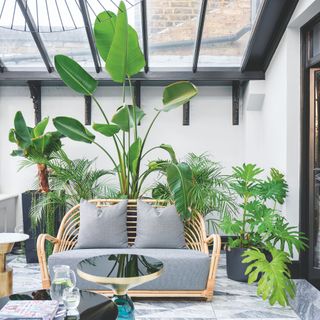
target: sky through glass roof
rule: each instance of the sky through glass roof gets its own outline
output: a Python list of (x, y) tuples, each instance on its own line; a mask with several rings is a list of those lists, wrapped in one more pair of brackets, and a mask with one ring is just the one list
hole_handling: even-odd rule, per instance
[[(184, 0), (147, 0), (148, 41), (150, 70), (165, 69), (183, 69), (191, 70), (200, 11), (202, 1)], [(202, 37), (198, 67), (239, 67), (260, 5), (263, 0), (208, 0)], [(28, 0), (27, 4), (37, 26), (51, 61), (55, 54), (62, 53), (72, 57), (85, 67), (94, 68), (93, 61), (79, 6), (78, 0), (58, 0), (54, 1), (38, 0)], [(19, 7), (15, 1), (0, 0), (0, 58), (9, 71), (28, 69), (46, 70), (45, 66), (29, 31)], [(135, 27), (139, 35), (139, 39), (142, 46), (141, 15), (141, 1), (135, 0), (126, 1), (129, 23)], [(114, 0), (87, 0), (89, 14), (93, 24), (98, 13), (106, 9), (115, 12), (120, 1)]]

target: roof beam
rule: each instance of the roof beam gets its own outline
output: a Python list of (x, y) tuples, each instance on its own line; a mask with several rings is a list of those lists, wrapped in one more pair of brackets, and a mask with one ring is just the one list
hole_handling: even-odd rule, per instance
[(299, 0), (265, 0), (263, 3), (253, 28), (244, 57), (241, 69), (243, 71), (266, 71), (284, 33)]
[[(147, 73), (140, 72), (132, 77), (132, 81), (141, 81), (141, 86), (166, 85), (172, 83), (173, 81), (186, 80), (192, 81), (195, 85), (232, 85), (233, 81), (238, 81), (243, 82), (251, 80), (264, 80), (264, 73), (259, 71), (257, 72), (241, 72), (239, 68), (215, 68), (204, 71), (200, 69), (195, 73), (188, 71), (170, 71), (166, 72), (160, 71), (155, 71)], [(15, 72), (5, 72), (0, 75), (0, 85), (24, 85), (27, 80), (37, 80), (41, 81), (42, 85), (63, 85), (63, 83), (56, 71), (50, 74), (43, 72), (13, 71)], [(99, 81), (99, 85), (114, 86), (119, 84), (114, 83), (104, 71), (97, 74), (93, 72), (90, 74)]]
[(144, 70), (146, 74), (149, 70), (149, 60), (148, 41), (148, 34), (147, 15), (147, 0), (142, 0), (141, 3), (141, 17), (142, 31), (143, 49), (145, 61), (145, 64)]
[(32, 36), (37, 47), (48, 71), (50, 73), (54, 70), (53, 66), (46, 49), (38, 31), (35, 22), (27, 5), (27, 4), (26, 0), (17, 0), (18, 3), (21, 11), (25, 19)]
[(79, 0), (80, 9), (83, 19), (90, 48), (92, 57), (94, 62), (96, 72), (99, 73), (101, 70), (101, 64), (100, 60), (95, 43), (94, 39), (93, 34), (92, 26), (89, 14), (87, 5), (86, 0)]
[(194, 49), (193, 60), (193, 64), (192, 71), (195, 73), (197, 70), (201, 44), (203, 30), (206, 12), (207, 4), (208, 1), (206, 0), (202, 0), (199, 17), (198, 26), (197, 32), (195, 45)]

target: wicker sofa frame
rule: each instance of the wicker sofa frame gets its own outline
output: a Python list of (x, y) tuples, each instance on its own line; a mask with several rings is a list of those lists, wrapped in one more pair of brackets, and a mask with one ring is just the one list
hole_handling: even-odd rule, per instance
[[(207, 237), (206, 233), (204, 220), (201, 214), (197, 213), (193, 219), (185, 223), (185, 237), (188, 249), (197, 250), (209, 255), (209, 244), (213, 243), (213, 247), (211, 255), (210, 265), (206, 288), (203, 290), (189, 291), (158, 291), (136, 290), (130, 290), (130, 295), (134, 297), (195, 297), (205, 299), (209, 301), (212, 300), (215, 283), (217, 269), (220, 255), (221, 243), (220, 235), (214, 234)], [(50, 287), (50, 278), (47, 264), (46, 251), (46, 240), (54, 244), (53, 253), (56, 253), (73, 249), (77, 243), (80, 221), (80, 216), (79, 211), (80, 205), (78, 204), (66, 213), (62, 221), (58, 231), (57, 238), (47, 234), (40, 234), (37, 241), (37, 252), (41, 271), (42, 281), (42, 286), (46, 289)], [(137, 200), (128, 200), (127, 217), (128, 243), (133, 245), (136, 235), (136, 222), (137, 218), (136, 211)], [(95, 199), (89, 201), (99, 207), (103, 207), (112, 205), (117, 203), (122, 200), (116, 199)], [(165, 207), (169, 202), (165, 201), (148, 199), (144, 201), (157, 208)], [(98, 291), (104, 294), (111, 294), (111, 291)]]

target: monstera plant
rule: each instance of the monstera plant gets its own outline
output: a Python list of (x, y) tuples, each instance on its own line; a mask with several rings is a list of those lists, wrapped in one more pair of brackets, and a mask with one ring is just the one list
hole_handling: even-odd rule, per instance
[[(159, 166), (152, 165), (142, 172), (141, 165), (143, 158), (155, 149), (161, 149), (167, 152), (170, 157), (170, 161), (166, 162), (167, 177), (174, 194), (178, 211), (184, 216), (191, 216), (188, 207), (185, 201), (186, 189), (192, 177), (191, 171), (187, 164), (178, 162), (173, 149), (170, 145), (166, 144), (157, 145), (147, 149), (146, 143), (154, 123), (163, 112), (168, 112), (184, 104), (197, 94), (197, 88), (191, 83), (187, 81), (180, 81), (169, 85), (163, 89), (162, 105), (154, 109), (155, 113), (144, 135), (140, 134), (139, 122), (144, 118), (145, 114), (136, 103), (133, 93), (131, 77), (140, 71), (145, 65), (145, 59), (139, 45), (137, 32), (128, 23), (126, 8), (124, 2), (120, 2), (118, 14), (108, 11), (104, 11), (97, 16), (94, 26), (94, 34), (97, 48), (102, 59), (105, 63), (105, 68), (112, 80), (122, 86), (122, 105), (118, 106), (113, 117), (108, 118), (104, 110), (95, 96), (98, 82), (75, 61), (67, 56), (61, 55), (55, 55), (55, 66), (57, 71), (66, 85), (78, 93), (91, 97), (100, 111), (104, 119), (104, 123), (94, 123), (90, 131), (80, 122), (73, 118), (61, 116), (54, 119), (53, 123), (59, 132), (72, 140), (95, 145), (102, 150), (113, 166), (119, 183), (120, 193), (130, 198), (140, 197), (143, 184), (149, 174), (159, 169)], [(105, 146), (98, 142), (93, 131), (104, 136), (107, 140)], [(112, 141), (116, 156), (114, 157), (108, 140)], [(126, 96), (126, 85), (130, 90), (130, 94)]]
[(271, 305), (278, 303), (284, 306), (288, 304), (288, 297), (294, 298), (295, 293), (295, 285), (291, 278), (289, 267), (295, 250), (299, 252), (306, 249), (306, 239), (303, 233), (299, 232), (295, 226), (291, 226), (278, 208), (284, 203), (288, 190), (288, 186), (283, 174), (273, 167), (267, 177), (262, 176), (264, 170), (251, 163), (247, 163), (233, 168), (232, 181), (231, 186), (238, 197), (238, 210), (240, 215), (236, 217), (225, 216), (220, 226), (226, 234), (234, 236), (228, 238), (227, 263), (227, 274), (230, 279), (239, 281), (257, 282), (257, 294), (265, 300), (269, 300)]

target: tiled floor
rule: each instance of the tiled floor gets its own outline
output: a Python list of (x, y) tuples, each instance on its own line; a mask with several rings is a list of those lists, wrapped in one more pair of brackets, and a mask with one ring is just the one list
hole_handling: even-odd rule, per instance
[[(271, 306), (255, 295), (256, 290), (255, 286), (250, 286), (245, 283), (241, 283), (230, 280), (226, 277), (225, 259), (223, 255), (219, 266), (214, 299), (212, 302), (206, 302), (190, 300), (140, 300), (135, 301), (136, 313), (136, 319), (151, 320), (179, 320), (188, 319), (199, 320), (203, 319), (230, 320), (254, 319), (269, 320), (285, 320), (300, 319), (290, 307), (285, 308), (278, 306)], [(23, 257), (10, 256), (10, 264), (14, 270), (14, 292), (20, 292), (38, 289), (41, 287), (39, 266), (35, 264), (26, 264)]]

